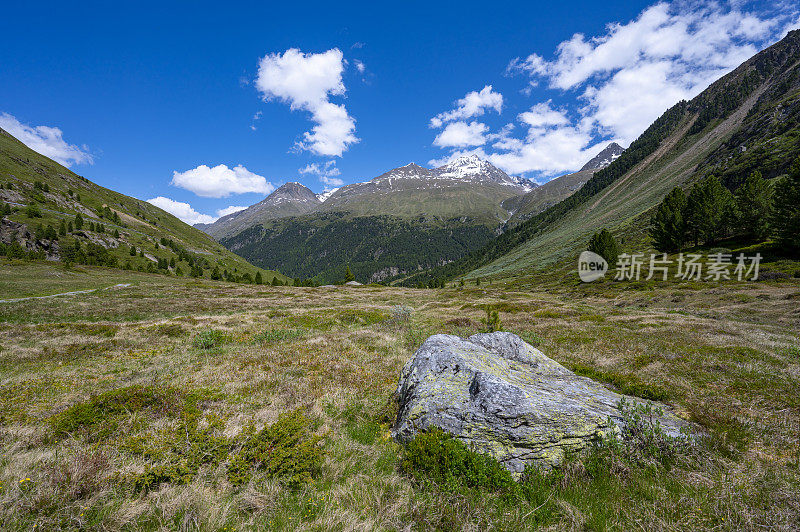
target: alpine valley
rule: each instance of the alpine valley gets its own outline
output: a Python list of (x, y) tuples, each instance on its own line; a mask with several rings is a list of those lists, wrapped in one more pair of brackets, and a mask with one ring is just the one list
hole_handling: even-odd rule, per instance
[(598, 170), (606, 167), (624, 151), (619, 145), (612, 143), (577, 172), (553, 179), (542, 186), (523, 178), (513, 177), (474, 155), (462, 157), (440, 167), (429, 169), (413, 163), (389, 171), (367, 182), (348, 185), (318, 196), (300, 183), (286, 183), (260, 202), (246, 209), (221, 218), (212, 224), (195, 226), (210, 234), (229, 249), (257, 265), (278, 270), (294, 277), (315, 277), (324, 282), (335, 282), (343, 278), (345, 266), (349, 266), (359, 281), (380, 282), (451, 262), (484, 245), (510, 225), (514, 225), (573, 194)]

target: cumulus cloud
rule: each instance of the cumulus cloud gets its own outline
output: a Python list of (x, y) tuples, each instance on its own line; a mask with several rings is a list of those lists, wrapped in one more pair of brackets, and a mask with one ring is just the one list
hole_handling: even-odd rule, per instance
[[(532, 172), (546, 177), (577, 169), (611, 141), (628, 145), (667, 109), (682, 99), (690, 99), (760, 50), (784, 36), (789, 29), (800, 26), (797, 4), (786, 3), (759, 7), (759, 12), (748, 10), (744, 2), (706, 3), (689, 1), (670, 3), (660, 2), (644, 9), (633, 21), (610, 23), (600, 35), (588, 36), (578, 33), (558, 45), (550, 58), (536, 53), (510, 61), (507, 71), (526, 76), (526, 93), (531, 94), (533, 86), (555, 91), (562, 99), (572, 97), (572, 102), (554, 107), (552, 100), (537, 103), (516, 117), (516, 130), (511, 123), (498, 132), (481, 132), (491, 145), (480, 149), (486, 159), (507, 172), (521, 174)], [(441, 143), (437, 135), (434, 145), (460, 149), (434, 162), (439, 162), (463, 154), (469, 144)], [(443, 113), (430, 122), (433, 127), (444, 121), (451, 115)]]
[(797, 8), (758, 13), (743, 11), (739, 2), (725, 3), (669, 3), (661, 2), (647, 8), (629, 23), (609, 23), (604, 34), (589, 38), (579, 33), (559, 44), (552, 60), (547, 60), (535, 53), (524, 59), (514, 59), (508, 70), (525, 72), (534, 80), (544, 80), (550, 88), (569, 91), (576, 90), (584, 106), (578, 110), (579, 118), (590, 117), (599, 131), (629, 143), (668, 108), (682, 99), (691, 99), (713, 82), (783, 35), (789, 26), (797, 23)]
[(193, 209), (190, 204), (173, 200), (162, 196), (158, 196), (147, 200), (147, 202), (158, 207), (175, 216), (189, 225), (193, 225), (199, 223), (213, 223), (217, 218), (204, 214), (202, 214)]
[(479, 146), (486, 143), (486, 138), (485, 134), (489, 128), (485, 124), (474, 121), (467, 123), (463, 121), (450, 122), (436, 137), (432, 143), (436, 146), (446, 148), (450, 147), (461, 148), (471, 146)]
[(460, 99), (455, 102), (455, 108), (449, 111), (441, 113), (434, 117), (430, 121), (430, 127), (435, 128), (441, 128), (445, 123), (457, 120), (463, 120), (477, 116), (483, 115), (487, 109), (492, 109), (499, 113), (502, 111), (503, 103), (503, 97), (500, 93), (494, 92), (491, 85), (487, 85), (478, 92), (474, 91), (468, 93), (465, 97)]
[(33, 126), (22, 123), (13, 116), (3, 112), (0, 116), (0, 127), (31, 149), (67, 167), (77, 164), (93, 164), (93, 157), (86, 145), (80, 146), (67, 143), (63, 138), (63, 131), (57, 127), (43, 126)]
[(316, 175), (320, 181), (329, 187), (339, 187), (344, 185), (344, 181), (334, 176), (340, 175), (340, 171), (336, 166), (336, 162), (334, 159), (322, 164), (318, 163), (311, 163), (298, 170), (300, 174), (307, 174)]
[(365, 64), (361, 61), (360, 60), (356, 60), (355, 59), (354, 64), (356, 68), (359, 73), (364, 73), (366, 69), (366, 68)]
[(311, 119), (316, 124), (311, 131), (303, 133), (303, 140), (296, 142), (297, 148), (325, 156), (340, 156), (350, 145), (359, 141), (355, 134), (355, 121), (347, 112), (344, 106), (330, 102), (330, 96), (341, 96), (345, 94), (345, 87), (342, 78), (345, 63), (342, 52), (336, 48), (317, 54), (306, 54), (295, 48), (286, 51), (282, 54), (269, 54), (260, 59), (255, 85), (265, 100), (275, 99), (288, 104), (292, 110), (304, 110), (311, 113)]
[(197, 211), (188, 203), (176, 201), (166, 197), (159, 196), (147, 200), (148, 203), (152, 204), (175, 216), (187, 224), (192, 225), (199, 223), (208, 224), (212, 223), (224, 216), (246, 209), (248, 207), (242, 206), (230, 206), (216, 210), (216, 216), (201, 213)]
[(227, 197), (232, 194), (253, 193), (270, 194), (276, 187), (263, 177), (251, 172), (241, 165), (231, 168), (223, 164), (213, 167), (204, 165), (182, 172), (173, 171), (172, 185), (191, 191), (199, 196), (216, 198)]

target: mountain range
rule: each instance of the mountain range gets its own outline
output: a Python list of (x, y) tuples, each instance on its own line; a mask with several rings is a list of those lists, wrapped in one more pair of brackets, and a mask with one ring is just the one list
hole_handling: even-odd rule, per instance
[[(686, 188), (713, 173), (731, 190), (754, 170), (771, 179), (784, 174), (800, 152), (800, 30), (796, 30), (774, 45), (760, 52), (689, 101), (677, 102), (625, 149), (612, 143), (577, 172), (558, 177), (540, 186), (523, 178), (513, 177), (476, 156), (463, 157), (433, 169), (410, 163), (369, 180), (317, 195), (299, 183), (286, 183), (259, 203), (196, 229), (149, 203), (103, 188), (30, 149), (0, 129), (0, 204), (5, 214), (0, 220), (0, 243), (50, 259), (68, 259), (68, 250), (81, 250), (81, 260), (104, 265), (233, 280), (284, 278), (280, 273), (327, 282), (341, 281), (348, 266), (360, 281), (387, 281), (415, 286), (439, 279), (518, 276), (573, 259), (598, 229), (609, 228), (625, 249), (650, 245), (645, 233), (654, 208), (674, 186)], [(77, 228), (78, 215), (86, 222)]]
[(519, 219), (575, 192), (594, 172), (608, 164), (623, 151), (613, 143), (596, 156), (579, 172), (554, 179), (542, 186), (523, 178), (513, 177), (475, 155), (460, 157), (444, 165), (431, 169), (412, 163), (393, 169), (365, 182), (348, 185), (323, 195), (317, 195), (299, 183), (284, 184), (262, 201), (246, 209), (221, 218), (212, 224), (199, 227), (254, 264), (279, 270), (296, 277), (318, 276), (323, 282), (333, 282), (342, 276), (347, 264), (361, 281), (381, 281), (453, 261), (489, 241), (519, 212)]

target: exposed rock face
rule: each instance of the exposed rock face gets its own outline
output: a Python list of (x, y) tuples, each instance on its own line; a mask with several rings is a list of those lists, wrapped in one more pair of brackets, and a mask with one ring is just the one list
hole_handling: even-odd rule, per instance
[[(410, 439), (418, 432), (435, 426), (452, 434), (481, 452), (489, 453), (514, 474), (520, 474), (529, 463), (545, 468), (559, 464), (567, 451), (580, 450), (601, 436), (618, 433), (623, 422), (617, 405), (623, 396), (587, 378), (576, 375), (510, 332), (475, 334), (467, 339), (449, 335), (435, 335), (428, 338), (403, 369), (398, 388), (399, 411), (393, 435), (401, 441)], [(686, 422), (678, 418), (665, 405), (659, 405), (665, 412), (658, 418), (666, 434), (677, 436)], [(627, 398), (638, 403), (649, 403), (642, 399)]]
[(16, 242), (26, 251), (44, 251), (46, 260), (59, 260), (60, 256), (60, 246), (56, 240), (49, 240), (45, 239), (37, 240), (25, 224), (15, 222), (6, 218), (0, 218), (0, 241), (4, 244), (9, 244)]

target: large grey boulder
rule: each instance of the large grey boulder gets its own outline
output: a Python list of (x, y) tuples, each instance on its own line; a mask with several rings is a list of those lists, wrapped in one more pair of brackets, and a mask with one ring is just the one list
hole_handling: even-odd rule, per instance
[(491, 455), (517, 476), (530, 463), (546, 469), (559, 464), (567, 452), (580, 450), (601, 437), (619, 433), (624, 422), (618, 406), (623, 396), (630, 402), (651, 404), (664, 410), (657, 417), (665, 433), (676, 437), (688, 423), (678, 418), (664, 405), (621, 395), (587, 378), (576, 375), (515, 335), (507, 332), (475, 334), (467, 339), (449, 335), (435, 335), (428, 338), (403, 369), (397, 390), (399, 410), (393, 436), (400, 441), (411, 439), (417, 433), (436, 426), (452, 434), (477, 450)]

